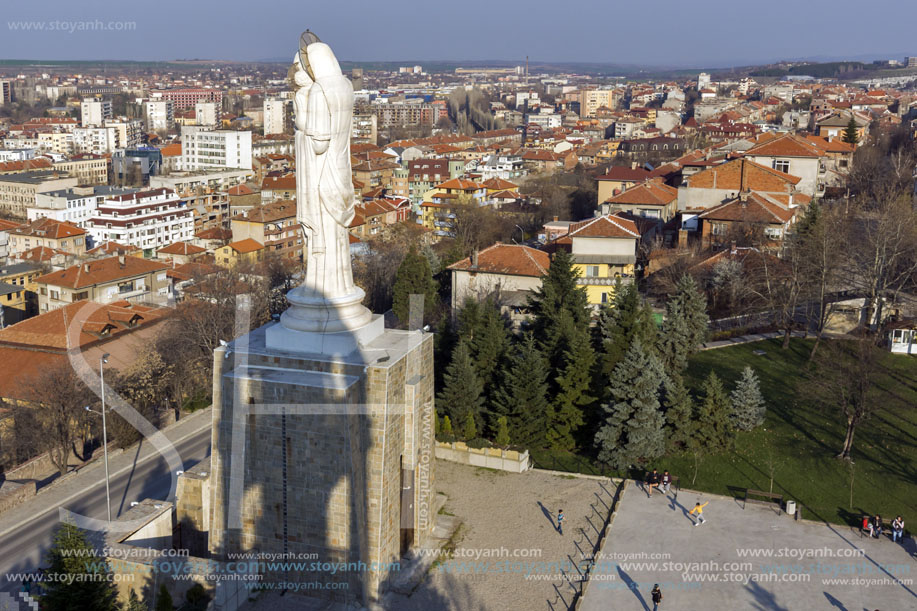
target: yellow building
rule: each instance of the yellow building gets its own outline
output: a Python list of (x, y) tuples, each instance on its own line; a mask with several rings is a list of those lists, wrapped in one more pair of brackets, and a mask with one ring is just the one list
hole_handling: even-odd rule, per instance
[(0, 266), (0, 328), (13, 324), (38, 313), (37, 286), (34, 281), (41, 273), (41, 266), (33, 263), (24, 262)]
[(215, 254), (216, 264), (225, 268), (231, 268), (241, 265), (247, 265), (256, 263), (262, 259), (264, 249), (263, 245), (250, 238), (248, 238), (228, 244), (217, 249)]
[(641, 235), (634, 221), (614, 215), (593, 218), (572, 224), (568, 234), (557, 239), (553, 244), (559, 249), (565, 249), (573, 255), (575, 267), (580, 273), (577, 283), (585, 288), (590, 305), (597, 306), (611, 302), (614, 298), (614, 290), (617, 282), (630, 283), (634, 280), (637, 247)]

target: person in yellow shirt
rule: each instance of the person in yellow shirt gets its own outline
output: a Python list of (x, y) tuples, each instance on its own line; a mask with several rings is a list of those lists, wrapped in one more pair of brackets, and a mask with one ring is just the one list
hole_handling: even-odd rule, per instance
[(693, 509), (689, 513), (693, 515), (696, 514), (697, 518), (694, 524), (694, 526), (707, 522), (703, 516), (703, 510), (710, 502), (706, 502), (702, 504), (699, 502), (697, 502)]

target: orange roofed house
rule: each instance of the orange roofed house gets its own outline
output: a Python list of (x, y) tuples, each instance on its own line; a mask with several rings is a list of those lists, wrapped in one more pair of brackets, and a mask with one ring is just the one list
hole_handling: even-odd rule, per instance
[(549, 253), (525, 246), (498, 243), (449, 266), (452, 276), (452, 311), (456, 313), (466, 299), (482, 300), (493, 296), (504, 310), (508, 311), (515, 322), (519, 322), (524, 315), (525, 307), (529, 294), (542, 285), (542, 277), (547, 274), (550, 264)]
[(169, 313), (169, 309), (142, 305), (125, 301), (115, 301), (105, 305), (84, 301), (77, 301), (0, 330), (0, 371), (5, 372), (0, 378), (0, 398), (13, 401), (29, 401), (29, 388), (36, 377), (56, 366), (69, 366), (68, 348), (77, 348), (88, 362), (97, 364), (103, 354), (110, 354), (109, 365), (119, 370), (130, 366), (141, 352), (156, 336)]
[(139, 302), (164, 301), (168, 296), (167, 265), (160, 262), (129, 256), (117, 256), (82, 263), (35, 278), (39, 296), (39, 310), (44, 313), (81, 300), (89, 300), (104, 304), (124, 300)]
[(216, 249), (215, 258), (217, 265), (227, 268), (231, 268), (241, 265), (249, 265), (254, 264), (262, 260), (265, 255), (265, 249), (263, 245), (255, 240), (250, 238), (246, 238), (229, 244)]
[(657, 178), (637, 185), (618, 194), (613, 196), (601, 203), (600, 210), (602, 215), (613, 214), (617, 212), (626, 212), (638, 216), (655, 219), (667, 222), (674, 216), (677, 210), (678, 190), (665, 184), (662, 180)]
[(77, 256), (83, 255), (86, 251), (86, 244), (87, 232), (79, 227), (73, 224), (44, 217), (9, 231), (9, 255), (15, 256), (39, 246), (43, 246)]
[[(231, 219), (232, 239), (235, 244), (250, 238), (264, 248), (263, 256), (281, 257), (302, 262), (302, 251), (303, 241), (300, 226), (296, 219), (296, 201), (282, 200), (257, 206), (243, 215), (236, 216)], [(223, 265), (218, 255), (218, 264)]]

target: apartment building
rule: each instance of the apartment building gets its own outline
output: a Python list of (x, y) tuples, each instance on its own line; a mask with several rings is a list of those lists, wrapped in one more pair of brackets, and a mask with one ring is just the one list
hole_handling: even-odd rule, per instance
[(181, 88), (177, 89), (159, 90), (151, 93), (151, 99), (170, 100), (173, 104), (173, 110), (182, 110), (194, 108), (196, 103), (202, 100), (213, 102), (221, 106), (222, 102), (222, 91), (218, 89), (200, 88)]
[(109, 181), (110, 160), (102, 155), (80, 154), (65, 160), (53, 162), (52, 166), (54, 170), (67, 173), (72, 177), (76, 177), (78, 185), (106, 185)]
[(80, 106), (81, 114), (81, 127), (98, 127), (103, 125), (105, 121), (112, 119), (112, 102), (109, 100), (95, 99), (83, 99)]
[(88, 222), (88, 229), (95, 242), (111, 241), (143, 249), (145, 256), (152, 256), (157, 249), (172, 243), (190, 239), (194, 232), (194, 221), (192, 212), (184, 202), (171, 189), (158, 188), (142, 191), (135, 191), (106, 198), (98, 207), (96, 213)]
[(263, 131), (264, 135), (277, 134), (281, 134), (285, 132), (286, 118), (286, 109), (288, 101), (280, 99), (272, 99), (268, 98), (263, 101)]
[(107, 197), (129, 193), (131, 189), (107, 186), (90, 186), (86, 187), (76, 187), (40, 193), (36, 193), (35, 204), (27, 207), (27, 219), (31, 222), (42, 218), (46, 218), (60, 222), (68, 222), (85, 229), (89, 220), (95, 213), (98, 206)]
[(174, 125), (174, 105), (172, 100), (164, 99), (158, 100), (147, 100), (143, 102), (143, 113), (147, 131), (171, 130)]
[(37, 193), (70, 188), (77, 186), (78, 180), (63, 172), (43, 170), (0, 175), (0, 214), (17, 218), (25, 219), (27, 207), (34, 204)]
[(300, 226), (296, 219), (296, 201), (277, 201), (255, 207), (243, 215), (232, 217), (231, 221), (232, 237), (235, 244), (250, 239), (264, 246), (264, 256), (277, 256), (301, 261), (303, 241)]
[(182, 139), (182, 147), (181, 170), (190, 171), (210, 168), (217, 169), (226, 169), (230, 168), (252, 170), (252, 148), (251, 131), (209, 130), (196, 126), (186, 126), (181, 129)]
[(75, 128), (72, 133), (73, 147), (73, 151), (77, 153), (86, 153), (98, 155), (105, 155), (114, 152), (118, 145), (118, 130), (114, 127), (103, 127), (83, 127)]

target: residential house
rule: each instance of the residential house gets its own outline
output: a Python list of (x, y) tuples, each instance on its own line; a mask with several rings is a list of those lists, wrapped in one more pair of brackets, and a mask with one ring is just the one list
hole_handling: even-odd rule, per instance
[(267, 203), (280, 200), (295, 200), (296, 196), (296, 175), (293, 171), (282, 175), (270, 175), (265, 177), (261, 184), (261, 203)]
[(216, 264), (225, 268), (233, 268), (240, 265), (250, 266), (255, 264), (264, 259), (265, 248), (262, 244), (251, 238), (244, 238), (244, 239), (230, 243), (217, 249), (215, 255)]
[(81, 256), (86, 252), (88, 232), (74, 224), (49, 218), (40, 218), (32, 222), (22, 225), (9, 231), (9, 252), (11, 256), (16, 256), (35, 247), (43, 246), (77, 256)]
[(118, 256), (92, 261), (86, 261), (63, 270), (46, 274), (35, 279), (39, 295), (39, 308), (42, 313), (82, 300), (89, 300), (104, 304), (125, 300), (136, 302), (151, 302), (162, 301), (167, 298), (168, 284), (165, 270), (169, 267), (161, 262), (128, 256)]
[(157, 254), (158, 259), (170, 261), (178, 265), (182, 265), (191, 262), (207, 253), (206, 249), (188, 242), (176, 242), (165, 247), (158, 249)]
[(675, 216), (677, 210), (678, 196), (678, 190), (665, 184), (659, 177), (637, 185), (602, 202), (600, 209), (600, 215), (613, 214), (617, 212), (626, 212), (638, 216), (661, 220), (663, 222), (667, 222)]
[(811, 198), (797, 192), (796, 185), (801, 181), (800, 177), (794, 176), (755, 162), (747, 158), (741, 158), (721, 164), (713, 166), (687, 177), (678, 190), (678, 210), (710, 208), (735, 198), (742, 192), (749, 191), (763, 193), (788, 205), (795, 205), (802, 202), (807, 203)]
[(531, 293), (541, 287), (542, 277), (546, 275), (550, 266), (550, 258), (548, 253), (522, 245), (512, 245), (497, 243), (449, 266), (452, 282), (452, 311), (457, 312), (466, 299), (482, 300), (492, 298), (508, 313), (515, 322), (520, 322), (525, 313), (525, 307)]
[(706, 209), (698, 214), (699, 230), (702, 241), (705, 246), (718, 247), (735, 240), (736, 232), (743, 232), (755, 240), (762, 239), (764, 244), (774, 247), (782, 243), (801, 208), (788, 206), (764, 194), (753, 192), (743, 192), (737, 197), (712, 208)]
[(745, 156), (752, 161), (800, 179), (795, 188), (811, 197), (820, 196), (824, 191), (824, 175), (827, 169), (824, 160), (828, 155), (823, 149), (806, 139), (794, 134), (787, 134), (777, 137), (770, 134), (765, 137), (759, 138), (759, 143), (745, 152)]
[(568, 234), (559, 238), (549, 245), (553, 250), (564, 249), (573, 254), (574, 266), (580, 273), (577, 284), (585, 288), (589, 304), (597, 307), (614, 300), (615, 286), (619, 283), (631, 283), (635, 275), (637, 259), (637, 250), (641, 235), (635, 221), (615, 215), (606, 215), (578, 222), (571, 225)]
[(600, 204), (615, 195), (637, 184), (646, 180), (651, 176), (649, 171), (634, 164), (630, 167), (624, 166), (611, 166), (605, 174), (597, 178), (598, 199), (597, 204)]
[(821, 137), (831, 139), (842, 139), (850, 122), (852, 116), (856, 124), (857, 136), (857, 144), (861, 145), (866, 142), (868, 134), (868, 130), (870, 122), (869, 118), (854, 112), (844, 111), (838, 111), (816, 121), (815, 124), (815, 135)]

